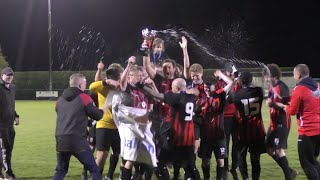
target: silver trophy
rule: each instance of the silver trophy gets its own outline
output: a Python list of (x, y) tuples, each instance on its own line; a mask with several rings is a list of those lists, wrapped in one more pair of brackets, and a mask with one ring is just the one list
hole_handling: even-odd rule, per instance
[(144, 41), (142, 45), (141, 46), (141, 50), (146, 50), (151, 48), (153, 40), (154, 40), (156, 36), (156, 32), (158, 32), (154, 30), (150, 30), (147, 28), (142, 30), (142, 34)]

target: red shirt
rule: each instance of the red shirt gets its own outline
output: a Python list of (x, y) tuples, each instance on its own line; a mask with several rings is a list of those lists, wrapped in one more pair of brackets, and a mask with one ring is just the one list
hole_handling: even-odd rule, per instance
[[(234, 103), (227, 103), (225, 107), (224, 116), (225, 117), (237, 117), (237, 111), (236, 107)], [(238, 83), (234, 85), (234, 91), (237, 92), (240, 88), (239, 84)], [(224, 87), (226, 86), (225, 82), (224, 85), (222, 82), (222, 86)]]
[(309, 88), (306, 86), (302, 85), (298, 85), (293, 89), (290, 104), (287, 108), (286, 111), (288, 115), (297, 115), (298, 131), (299, 135), (313, 136), (318, 135), (320, 134), (320, 92), (317, 88), (313, 91)]

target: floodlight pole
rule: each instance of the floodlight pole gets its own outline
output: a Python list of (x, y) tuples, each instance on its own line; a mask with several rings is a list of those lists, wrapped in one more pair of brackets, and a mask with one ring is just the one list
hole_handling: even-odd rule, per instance
[(49, 39), (48, 43), (49, 53), (49, 91), (52, 91), (52, 46), (51, 42), (52, 38), (51, 31), (52, 27), (51, 18), (51, 0), (48, 0), (48, 34), (49, 38), (47, 39)]

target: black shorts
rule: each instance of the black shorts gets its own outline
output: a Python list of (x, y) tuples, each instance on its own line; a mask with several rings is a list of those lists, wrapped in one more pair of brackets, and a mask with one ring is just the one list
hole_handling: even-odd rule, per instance
[(113, 153), (118, 154), (120, 153), (120, 138), (119, 133), (117, 129), (99, 128), (97, 128), (96, 131), (96, 149), (99, 151), (109, 151), (110, 147), (112, 148)]
[(161, 149), (158, 158), (159, 161), (165, 162), (182, 161), (187, 162), (187, 164), (191, 164), (194, 162), (195, 164), (196, 157), (194, 151), (194, 146), (174, 146), (169, 150), (165, 149)]
[(265, 139), (260, 139), (262, 140), (258, 140), (252, 143), (248, 143), (240, 142), (238, 144), (238, 149), (240, 152), (246, 150), (247, 150), (251, 153), (256, 154), (261, 154), (266, 153), (266, 146)]
[(198, 153), (198, 157), (200, 158), (211, 159), (212, 155), (212, 152), (214, 152), (216, 160), (217, 159), (222, 159), (226, 158), (227, 154), (226, 144), (226, 140), (224, 137), (223, 139), (217, 140), (201, 140), (200, 145), (200, 147)]
[(95, 146), (96, 144), (96, 126), (91, 126), (93, 127), (90, 127), (88, 131), (88, 135), (87, 139), (89, 143), (90, 146)]
[(266, 143), (267, 141), (267, 146), (268, 148), (281, 149), (287, 149), (287, 144), (288, 136), (290, 129), (289, 129), (285, 127), (278, 126), (276, 130), (272, 131), (271, 132), (270, 127), (267, 134), (267, 138)]

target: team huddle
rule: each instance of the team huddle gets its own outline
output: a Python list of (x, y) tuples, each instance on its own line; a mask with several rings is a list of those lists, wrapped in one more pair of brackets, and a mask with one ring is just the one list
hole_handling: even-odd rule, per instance
[[(110, 153), (109, 169), (103, 179), (114, 179), (114, 173), (120, 157), (120, 180), (142, 179), (151, 180), (153, 176), (160, 180), (179, 179), (183, 176), (184, 179), (207, 180), (212, 178), (221, 179), (249, 179), (246, 157), (249, 151), (252, 168), (251, 179), (259, 179), (261, 171), (260, 164), (260, 155), (267, 152), (282, 169), (286, 180), (292, 180), (299, 174), (290, 167), (285, 152), (291, 125), (291, 115), (297, 115), (299, 137), (298, 142), (298, 150), (300, 163), (308, 179), (320, 179), (320, 166), (317, 160), (320, 148), (320, 94), (319, 85), (309, 75), (309, 67), (304, 64), (297, 65), (294, 69), (294, 78), (297, 84), (291, 94), (287, 85), (280, 80), (281, 74), (280, 68), (275, 64), (268, 64), (262, 73), (264, 78), (268, 83), (269, 89), (265, 105), (270, 108), (270, 124), (267, 133), (264, 128), (261, 109), (265, 95), (262, 88), (252, 85), (253, 75), (249, 72), (239, 72), (233, 63), (226, 63), (224, 70), (217, 70), (209, 77), (210, 81), (205, 82), (203, 76), (203, 67), (198, 63), (190, 64), (187, 46), (187, 39), (183, 36), (179, 42), (183, 55), (183, 65), (179, 65), (175, 61), (168, 58), (164, 51), (164, 41), (157, 37), (150, 47), (140, 52), (142, 63), (140, 67), (135, 56), (130, 57), (125, 68), (116, 63), (109, 65), (106, 71), (106, 77), (102, 76), (104, 64), (100, 61), (95, 77), (95, 81), (89, 85), (91, 97), (84, 92), (86, 85), (86, 78), (81, 74), (73, 74), (70, 78), (70, 85), (59, 98), (56, 105), (57, 119), (56, 137), (57, 147), (57, 167), (53, 179), (63, 179), (67, 173), (71, 155), (75, 156), (84, 166), (82, 179), (87, 179), (87, 170), (93, 180), (101, 180), (107, 157)], [(201, 160), (202, 178), (196, 166), (197, 155)], [(217, 165), (211, 165), (212, 153), (214, 153)], [(217, 174), (212, 174), (210, 169), (215, 166)], [(173, 176), (168, 171), (169, 166), (173, 166)], [(231, 155), (232, 162), (229, 168), (229, 154)], [(179, 174), (182, 167), (185, 174)], [(232, 138), (232, 148), (228, 148)], [(89, 134), (87, 130), (88, 123), (90, 127)], [(92, 154), (96, 151), (95, 159)]]

